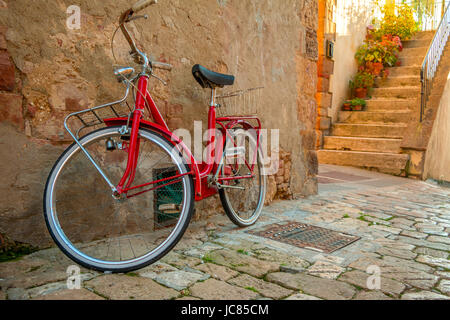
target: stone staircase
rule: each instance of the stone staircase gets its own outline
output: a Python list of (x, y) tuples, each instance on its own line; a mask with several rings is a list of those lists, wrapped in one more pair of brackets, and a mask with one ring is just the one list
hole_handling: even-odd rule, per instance
[(396, 175), (406, 175), (408, 163), (410, 158), (409, 154), (403, 154), (401, 147), (403, 136), (408, 126), (412, 113), (419, 108), (420, 86), (420, 67), (433, 36), (434, 32), (419, 32), (410, 41), (404, 41), (404, 49), (400, 54), (401, 66), (390, 68), (390, 76), (386, 79), (377, 79), (376, 86), (373, 90), (371, 99), (367, 100), (367, 105), (364, 111), (339, 111), (337, 122), (332, 125), (330, 137), (325, 135), (323, 149), (318, 151), (319, 163), (358, 167)]

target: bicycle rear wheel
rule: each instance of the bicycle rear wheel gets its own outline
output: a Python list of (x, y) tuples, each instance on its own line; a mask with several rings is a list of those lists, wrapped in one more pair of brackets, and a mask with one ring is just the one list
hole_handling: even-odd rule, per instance
[(236, 128), (233, 133), (233, 137), (234, 141), (229, 141), (227, 146), (225, 146), (225, 152), (231, 148), (237, 148), (244, 151), (244, 155), (229, 158), (225, 156), (226, 162), (222, 174), (226, 177), (232, 177), (247, 176), (251, 175), (251, 166), (254, 165), (253, 174), (253, 178), (230, 180), (226, 183), (227, 187), (219, 189), (220, 198), (224, 209), (227, 215), (233, 223), (241, 227), (246, 227), (255, 223), (260, 216), (264, 203), (266, 188), (266, 177), (264, 173), (263, 160), (261, 149), (257, 147), (256, 139), (253, 134), (248, 131), (241, 128)]
[[(129, 191), (126, 198), (115, 199), (110, 188), (77, 144), (73, 144), (63, 153), (55, 164), (47, 180), (44, 197), (44, 216), (50, 234), (60, 249), (74, 261), (88, 268), (102, 271), (127, 272), (144, 267), (160, 259), (173, 248), (185, 232), (192, 215), (194, 204), (193, 182), (186, 161), (178, 151), (173, 152), (173, 145), (165, 138), (154, 132), (142, 129), (139, 132), (140, 145), (138, 162), (134, 181), (131, 187), (162, 179), (168, 179), (153, 185)], [(80, 141), (114, 185), (118, 184), (125, 170), (127, 162), (129, 137), (122, 135), (119, 131), (120, 127), (110, 127), (95, 131), (85, 136)], [(178, 178), (174, 177), (180, 174), (186, 174)]]

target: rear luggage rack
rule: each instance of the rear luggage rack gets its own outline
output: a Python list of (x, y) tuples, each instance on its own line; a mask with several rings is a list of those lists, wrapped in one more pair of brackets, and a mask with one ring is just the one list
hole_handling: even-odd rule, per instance
[(218, 104), (217, 113), (220, 117), (231, 116), (237, 116), (244, 115), (246, 116), (257, 115), (259, 111), (259, 107), (261, 102), (262, 90), (265, 87), (254, 87), (256, 88), (251, 88), (222, 94), (215, 97)]

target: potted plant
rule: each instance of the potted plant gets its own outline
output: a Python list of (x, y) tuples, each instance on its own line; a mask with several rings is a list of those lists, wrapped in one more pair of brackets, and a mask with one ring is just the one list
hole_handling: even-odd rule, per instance
[(354, 94), (354, 96), (361, 99), (367, 97), (368, 90), (372, 88), (374, 84), (374, 75), (371, 74), (367, 72), (361, 71), (355, 75), (354, 79), (350, 81), (350, 87), (352, 90)]
[(352, 109), (352, 105), (350, 100), (345, 100), (347, 101), (344, 101), (342, 108), (343, 111), (351, 111)]
[(362, 99), (358, 98), (355, 98), (350, 101), (351, 103), (351, 107), (352, 111), (362, 111), (366, 105), (366, 101)]

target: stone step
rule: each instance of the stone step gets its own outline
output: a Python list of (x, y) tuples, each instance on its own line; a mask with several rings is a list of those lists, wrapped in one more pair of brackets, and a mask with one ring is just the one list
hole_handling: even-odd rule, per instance
[(324, 149), (330, 150), (353, 151), (375, 152), (382, 153), (401, 153), (401, 145), (402, 139), (371, 138), (353, 137), (331, 136), (324, 136)]
[(425, 57), (426, 53), (428, 49), (428, 46), (423, 46), (425, 47), (418, 47), (408, 48), (404, 48), (400, 53), (400, 57), (407, 56), (418, 56)]
[(417, 98), (420, 93), (420, 86), (404, 86), (400, 87), (396, 87), (378, 88), (373, 88), (372, 93), (372, 98), (383, 98), (400, 99), (404, 99)]
[(410, 40), (402, 41), (403, 48), (411, 48), (424, 47), (428, 48), (430, 44), (431, 40), (432, 39), (421, 39), (417, 40)]
[(336, 136), (359, 137), (387, 138), (402, 138), (405, 130), (406, 130), (406, 124), (362, 124), (340, 123), (335, 123), (332, 127), (332, 135)]
[(435, 32), (436, 31), (419, 31), (421, 32), (417, 32), (411, 39), (412, 40), (426, 40), (431, 41), (434, 36)]
[(340, 111), (338, 115), (338, 121), (341, 123), (386, 123), (384, 124), (393, 123), (406, 123), (410, 120), (411, 111), (407, 110), (387, 110), (375, 112), (374, 111), (363, 111)]
[(371, 99), (366, 101), (367, 103), (365, 111), (373, 112), (378, 111), (394, 110), (399, 111), (415, 110), (417, 107), (417, 99)]
[(401, 55), (399, 59), (401, 62), (401, 66), (421, 66), (423, 62), (425, 55), (419, 55), (413, 56), (415, 55), (407, 56)]
[(379, 87), (391, 87), (412, 86), (416, 86), (420, 85), (420, 76), (416, 75), (412, 76), (389, 76), (386, 78), (376, 78), (375, 84)]
[(385, 153), (370, 152), (350, 151), (326, 150), (320, 150), (317, 152), (319, 163), (324, 164), (340, 165), (345, 166), (350, 166), (379, 171), (379, 172), (397, 175), (404, 175), (406, 166), (409, 160), (409, 155), (405, 154)]
[(401, 66), (397, 67), (393, 67), (388, 69), (389, 71), (389, 77), (402, 76), (420, 76), (420, 66)]

